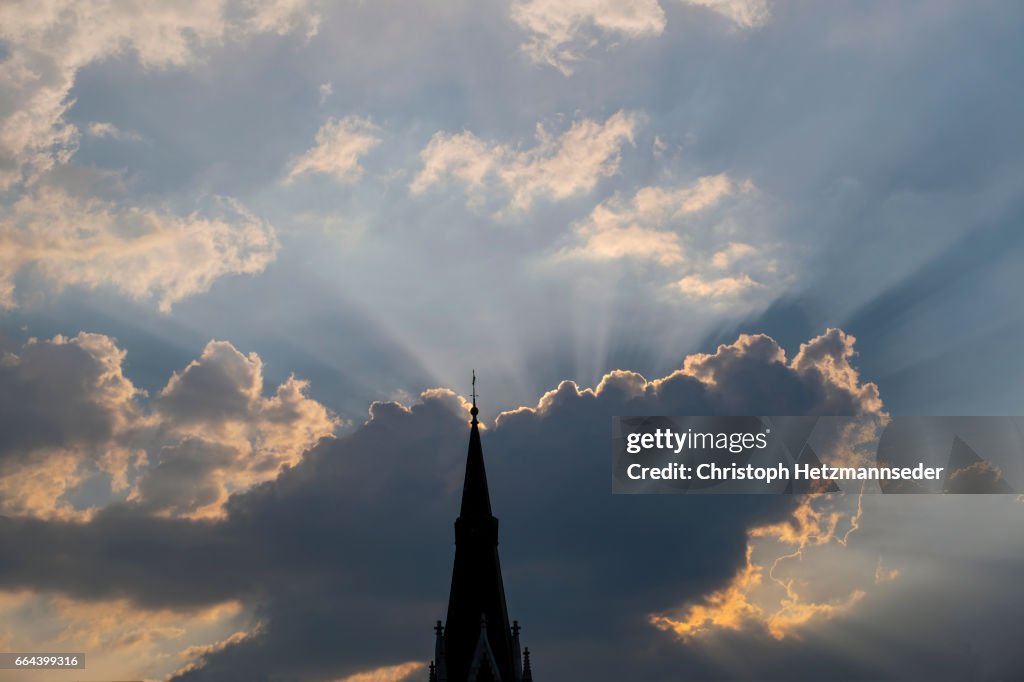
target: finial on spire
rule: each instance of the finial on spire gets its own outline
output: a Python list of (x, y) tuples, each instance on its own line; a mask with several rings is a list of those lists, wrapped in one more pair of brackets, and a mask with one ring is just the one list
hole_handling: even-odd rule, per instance
[(472, 390), (471, 394), (472, 402), (472, 407), (470, 411), (472, 418), (472, 424), (478, 424), (477, 416), (479, 412), (476, 403), (476, 399), (478, 395), (475, 388), (476, 379), (475, 374), (475, 368), (472, 371)]

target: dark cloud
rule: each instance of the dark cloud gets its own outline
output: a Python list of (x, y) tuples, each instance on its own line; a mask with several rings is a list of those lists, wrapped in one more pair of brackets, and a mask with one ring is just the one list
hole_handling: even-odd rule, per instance
[(253, 578), (245, 567), (256, 565), (255, 547), (239, 538), (232, 538), (214, 523), (154, 518), (124, 507), (114, 507), (97, 514), (89, 523), (53, 521), (23, 517), (0, 517), (0, 533), (4, 559), (0, 564), (1, 579), (5, 587), (54, 591), (85, 599), (110, 599), (128, 597), (145, 607), (171, 607), (183, 609), (254, 593)]
[(81, 499), (78, 507), (69, 498), (103, 478), (105, 488), (155, 514), (216, 516), (229, 493), (273, 477), (283, 465), (297, 462), (303, 451), (334, 431), (339, 422), (329, 410), (306, 394), (308, 383), (291, 375), (266, 396), (260, 356), (243, 354), (228, 342), (210, 341), (199, 357), (173, 376), (151, 402), (123, 372), (126, 354), (110, 336), (83, 332), (70, 339), (59, 335), (46, 341), (32, 340), (4, 354), (0, 366), (0, 428), (0, 473), (0, 513), (72, 517), (107, 500)]
[(259, 398), (262, 390), (262, 363), (256, 354), (243, 355), (229, 343), (213, 341), (208, 344), (199, 360), (192, 361), (182, 372), (175, 374), (154, 401), (155, 408), (175, 421), (190, 423), (218, 424), (226, 420), (243, 418), (253, 402)]
[(195, 510), (215, 505), (221, 498), (222, 490), (215, 477), (219, 471), (230, 468), (239, 453), (233, 447), (194, 438), (185, 438), (179, 443), (171, 444), (160, 448), (157, 462), (139, 480), (137, 490), (137, 502), (148, 510), (168, 512), (174, 516), (185, 515)]
[[(328, 679), (379, 666), (426, 658), (431, 648), (431, 623), (444, 615), (452, 549), (452, 531), (467, 443), (466, 405), (450, 391), (434, 389), (409, 408), (393, 403), (374, 403), (368, 422), (343, 438), (325, 440), (277, 478), (229, 499), (225, 519), (212, 522), (150, 518), (140, 505), (120, 505), (103, 510), (87, 523), (60, 523), (21, 518), (0, 519), (0, 553), (16, 557), (3, 565), (0, 586), (58, 591), (86, 600), (126, 596), (144, 606), (180, 608), (237, 599), (256, 605), (261, 627), (251, 636), (216, 651), (178, 678), (184, 680)], [(790, 361), (769, 337), (744, 337), (711, 355), (691, 356), (682, 370), (652, 383), (632, 372), (611, 372), (594, 391), (566, 381), (531, 407), (504, 414), (483, 435), (493, 503), (501, 521), (501, 546), (511, 613), (523, 623), (526, 642), (536, 651), (535, 665), (553, 678), (613, 679), (608, 672), (624, 665), (644, 679), (670, 678), (666, 661), (680, 662), (681, 649), (646, 623), (647, 614), (705, 595), (729, 580), (743, 563), (749, 527), (783, 519), (794, 505), (793, 497), (703, 497), (611, 496), (607, 452), (612, 415), (863, 412), (878, 409), (876, 395), (848, 365), (853, 340), (835, 329), (811, 341)]]
[(47, 342), (30, 341), (16, 354), (7, 352), (0, 361), (0, 472), (11, 459), (23, 459), (39, 448), (91, 447), (112, 437), (122, 421), (133, 416), (136, 389), (121, 372), (122, 353), (107, 336), (83, 333), (73, 338), (58, 336)]

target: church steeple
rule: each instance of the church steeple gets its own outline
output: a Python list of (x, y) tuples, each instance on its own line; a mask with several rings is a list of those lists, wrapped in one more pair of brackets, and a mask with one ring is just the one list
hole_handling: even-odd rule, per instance
[(480, 435), (474, 370), (469, 444), (460, 513), (455, 522), (456, 549), (446, 623), (442, 629), (440, 622), (436, 627), (435, 659), (431, 668), (432, 679), (438, 682), (523, 682), (530, 664), (522, 665), (519, 649), (519, 626), (510, 627), (497, 548), (498, 540), (498, 520), (492, 514)]
[[(472, 407), (470, 411), (472, 418), (468, 453), (460, 514), (460, 518), (473, 518), (482, 519), (492, 518), (490, 502), (477, 417), (479, 413), (476, 403), (475, 376), (475, 370), (473, 376)], [(495, 518), (495, 533), (497, 523)]]

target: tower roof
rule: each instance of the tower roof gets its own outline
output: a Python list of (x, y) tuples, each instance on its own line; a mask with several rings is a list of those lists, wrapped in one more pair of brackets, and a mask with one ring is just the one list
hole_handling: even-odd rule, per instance
[(460, 518), (477, 517), (491, 517), (491, 507), (481, 442), (476, 415), (478, 411), (474, 401), (474, 405), (471, 411), (473, 415), (468, 450), (460, 514)]

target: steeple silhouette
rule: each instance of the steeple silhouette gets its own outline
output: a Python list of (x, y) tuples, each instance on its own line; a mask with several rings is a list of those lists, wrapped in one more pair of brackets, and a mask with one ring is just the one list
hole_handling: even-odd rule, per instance
[[(479, 411), (476, 404), (475, 371), (473, 371), (473, 405), (470, 411), (472, 418), (469, 446), (460, 514), (460, 519), (478, 519), (483, 522), (487, 519), (492, 519), (495, 527), (495, 545), (497, 541), (497, 520), (492, 516), (481, 443), (478, 427), (479, 423), (477, 417)], [(458, 520), (455, 527), (458, 529)]]
[(474, 370), (471, 414), (472, 418), (463, 491), (459, 517), (455, 520), (455, 537), (456, 547), (446, 625), (436, 624), (435, 658), (429, 672), (431, 682), (524, 682), (530, 665), (524, 666), (519, 651), (519, 626), (510, 627), (498, 553), (498, 520), (492, 514), (480, 436)]

